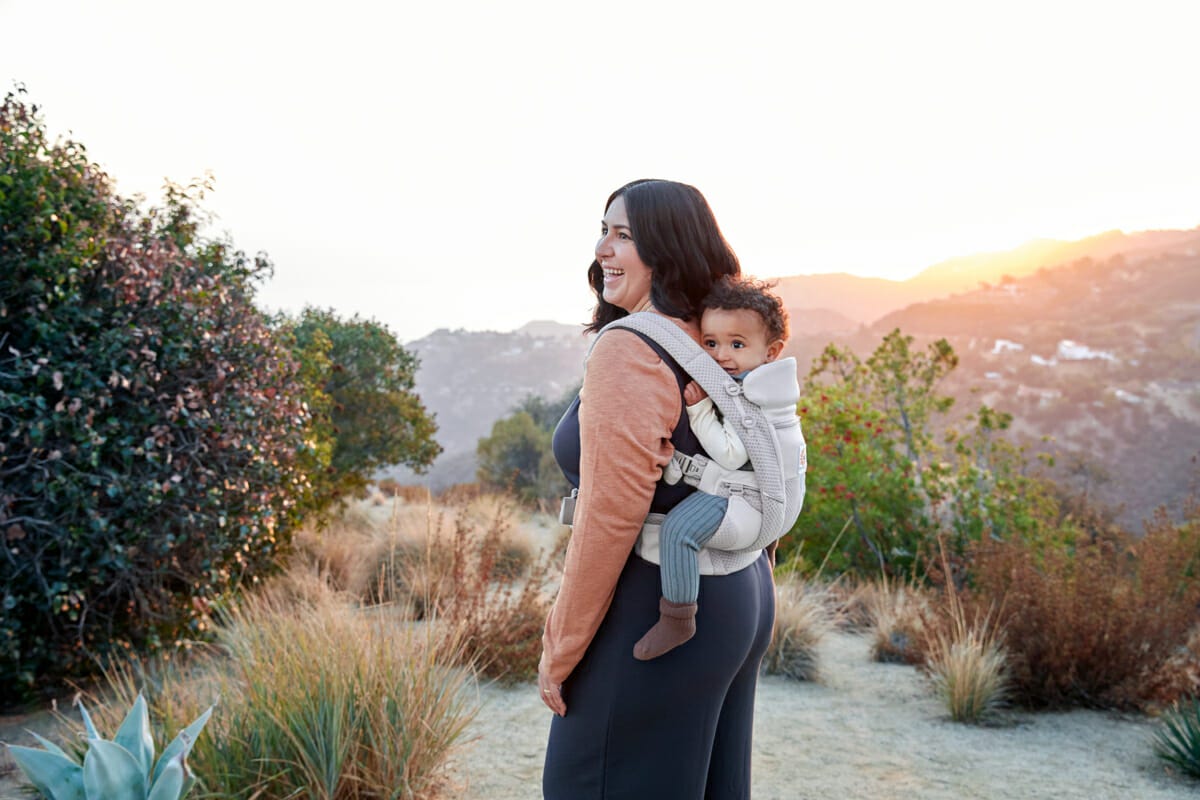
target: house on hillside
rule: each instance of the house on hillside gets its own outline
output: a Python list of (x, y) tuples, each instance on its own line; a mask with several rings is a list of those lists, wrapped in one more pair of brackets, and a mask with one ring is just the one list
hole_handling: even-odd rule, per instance
[(1046, 389), (1031, 387), (1021, 384), (1017, 388), (1016, 397), (1019, 399), (1030, 399), (1035, 400), (1040, 404), (1045, 404), (1062, 397), (1063, 395), (1061, 391), (1057, 389)]
[(1094, 350), (1080, 343), (1070, 340), (1061, 340), (1058, 344), (1056, 355), (1058, 359), (1066, 361), (1097, 360), (1105, 360), (1113, 362), (1119, 361), (1112, 353), (1106, 351)]

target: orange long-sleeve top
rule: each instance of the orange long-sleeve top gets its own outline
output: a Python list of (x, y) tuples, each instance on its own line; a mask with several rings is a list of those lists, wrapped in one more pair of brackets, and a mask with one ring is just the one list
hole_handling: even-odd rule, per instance
[[(587, 361), (579, 410), (580, 447), (579, 494), (559, 592), (547, 619), (543, 639), (542, 671), (555, 683), (562, 683), (581, 660), (609, 608), (619, 576), (633, 548), (649, 509), (663, 467), (669, 462), (675, 450), (670, 440), (683, 408), (679, 385), (672, 368), (636, 334), (620, 328), (601, 335)], [(698, 325), (668, 317), (698, 341)]]

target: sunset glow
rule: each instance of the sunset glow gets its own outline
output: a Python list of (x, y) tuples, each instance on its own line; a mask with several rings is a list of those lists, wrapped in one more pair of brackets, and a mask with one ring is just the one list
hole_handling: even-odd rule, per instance
[(1200, 56), (1193, 42), (1200, 15), (1194, 2), (1153, 2), (1116, 6), (1080, 2), (779, 4), (611, 3), (574, 8), (550, 2), (421, 4), (62, 2), (0, 0), (0, 24), (9, 34), (0, 57), (0, 79), (24, 83), (54, 132), (72, 132), (127, 192), (156, 196), (164, 175), (183, 183), (211, 168), (218, 188), (208, 204), (241, 249), (269, 251), (277, 269), (261, 300), (292, 311), (311, 302), (379, 318), (407, 340), (441, 327), (510, 329), (532, 319), (582, 320), (592, 302), (583, 280), (607, 193), (629, 179), (657, 175), (692, 182), (706, 194), (747, 271), (765, 276), (838, 271), (903, 279), (946, 257), (1011, 248), (1035, 238), (1076, 239), (1109, 230), (1200, 226), (1200, 110), (1194, 101)]

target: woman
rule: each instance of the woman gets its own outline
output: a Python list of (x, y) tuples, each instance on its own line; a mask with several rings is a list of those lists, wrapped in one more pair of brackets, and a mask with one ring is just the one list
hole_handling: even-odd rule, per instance
[[(765, 553), (745, 569), (722, 575), (718, 560), (703, 561), (696, 636), (684, 645), (651, 662), (634, 660), (633, 645), (658, 618), (660, 583), (654, 526), (643, 527), (649, 514), (664, 514), (693, 489), (658, 481), (676, 446), (691, 454), (700, 450), (690, 430), (681, 394), (689, 378), (660, 347), (632, 332), (617, 328), (602, 335), (589, 357), (582, 391), (555, 431), (554, 451), (569, 480), (580, 489), (559, 593), (546, 623), (538, 682), (543, 701), (554, 712), (542, 782), (547, 800), (642, 798), (691, 800), (748, 798), (754, 694), (759, 663), (770, 638), (774, 615), (774, 587)], [(647, 310), (665, 315), (697, 339), (700, 303), (718, 278), (740, 273), (738, 261), (721, 234), (705, 199), (694, 187), (667, 181), (635, 181), (616, 191), (608, 201), (588, 278), (598, 298), (590, 331), (629, 313)]]

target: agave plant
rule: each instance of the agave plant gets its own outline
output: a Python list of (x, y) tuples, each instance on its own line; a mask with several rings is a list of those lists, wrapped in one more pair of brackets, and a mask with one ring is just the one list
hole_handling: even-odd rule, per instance
[(100, 737), (85, 707), (79, 704), (86, 731), (88, 745), (81, 764), (49, 740), (33, 732), (45, 749), (8, 745), (9, 751), (28, 779), (45, 797), (54, 800), (176, 800), (185, 795), (196, 780), (186, 765), (186, 756), (212, 713), (212, 706), (176, 736), (156, 762), (146, 703), (140, 692), (111, 742)]
[(1162, 760), (1174, 766), (1185, 774), (1195, 778), (1200, 778), (1200, 698), (1193, 697), (1182, 699), (1176, 703), (1163, 716), (1161, 725), (1155, 734), (1154, 746), (1155, 754)]

